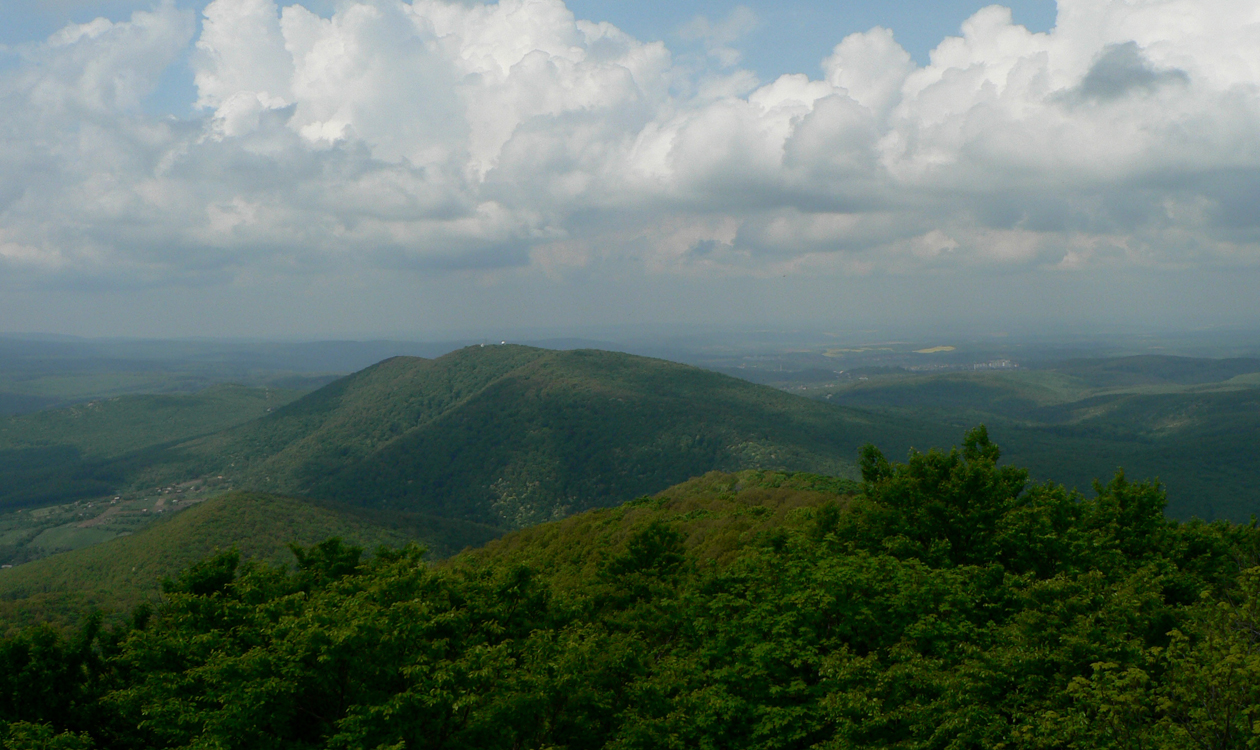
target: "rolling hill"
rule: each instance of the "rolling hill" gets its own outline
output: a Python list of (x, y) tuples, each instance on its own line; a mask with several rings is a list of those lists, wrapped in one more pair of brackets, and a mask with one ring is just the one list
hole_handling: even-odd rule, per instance
[[(507, 345), (469, 347), (435, 359), (394, 357), (296, 399), (294, 392), (221, 386), (195, 394), (122, 398), (3, 420), (0, 429), (0, 486), (8, 503), (32, 506), (55, 490), (83, 499), (37, 513), (5, 514), (0, 531), (0, 563), (16, 563), (134, 533), (162, 513), (169, 514), (228, 488), (476, 524), (484, 537), (655, 493), (706, 472), (754, 469), (816, 472), (853, 478), (856, 448), (871, 441), (891, 456), (904, 456), (908, 448), (948, 444), (963, 429), (985, 422), (1011, 462), (1029, 467), (1034, 477), (1062, 482), (1085, 491), (1123, 465), (1131, 477), (1158, 477), (1167, 485), (1170, 516), (1245, 520), (1260, 507), (1260, 456), (1252, 449), (1260, 428), (1260, 363), (1255, 360), (1191, 360), (1166, 356), (1084, 360), (1006, 372), (892, 373), (831, 391), (829, 404), (689, 366), (631, 355), (591, 350), (560, 351)], [(124, 496), (94, 523), (91, 496), (118, 491)], [(434, 549), (458, 549), (466, 537), (451, 538), (425, 537)]]
[(627, 537), (652, 520), (666, 520), (690, 528), (689, 544), (697, 556), (724, 561), (764, 530), (799, 525), (806, 517), (799, 512), (857, 490), (857, 482), (809, 474), (788, 474), (750, 470), (734, 474), (711, 472), (637, 501), (524, 529), (501, 539), (499, 529), (461, 521), (248, 492), (231, 492), (154, 523), (133, 535), (0, 571), (0, 632), (35, 622), (72, 623), (94, 609), (124, 615), (139, 603), (156, 601), (161, 582), (219, 550), (238, 549), (243, 559), (289, 566), (294, 560), (288, 544), (308, 546), (333, 537), (370, 551), (382, 546), (397, 548), (415, 542), (427, 547), (427, 558), (444, 567), (504, 557), (528, 557), (530, 564), (554, 571), (588, 571), (605, 551), (623, 548)]
[(167, 449), (142, 475), (149, 484), (169, 483), (207, 474), (221, 475), (236, 488), (334, 500), (364, 506), (408, 510), (513, 529), (651, 493), (712, 470), (785, 469), (853, 476), (856, 448), (873, 439), (898, 454), (910, 446), (948, 442), (949, 433), (932, 425), (835, 407), (690, 366), (636, 356), (592, 350), (555, 351), (506, 345), (466, 348), (436, 359), (393, 358), (343, 379), (252, 422)]
[(984, 422), (1011, 461), (1029, 468), (1036, 478), (1053, 480), (1088, 492), (1094, 479), (1106, 480), (1121, 466), (1131, 476), (1161, 479), (1168, 491), (1169, 516), (1244, 521), (1260, 511), (1260, 453), (1254, 449), (1260, 434), (1260, 360), (1239, 358), (1219, 360), (1158, 356), (1060, 361), (1033, 369), (998, 372), (962, 372), (923, 375), (906, 373), (850, 384), (822, 395), (830, 402), (857, 408), (871, 414), (927, 423), (949, 422), (961, 428)]

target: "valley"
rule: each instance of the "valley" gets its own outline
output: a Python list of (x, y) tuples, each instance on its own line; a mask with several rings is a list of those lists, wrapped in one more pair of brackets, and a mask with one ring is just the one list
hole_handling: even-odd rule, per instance
[[(984, 423), (1010, 463), (1027, 467), (1033, 479), (1060, 482), (1089, 495), (1095, 479), (1106, 481), (1122, 466), (1130, 477), (1160, 478), (1172, 517), (1244, 520), (1259, 509), (1260, 456), (1251, 448), (1260, 429), (1260, 359), (1210, 359), (1150, 355), (1013, 363), (1009, 368), (910, 370), (904, 363), (937, 356), (972, 359), (1002, 352), (908, 343), (813, 354), (855, 364), (859, 377), (802, 385), (786, 380), (764, 385), (661, 359), (600, 350), (554, 350), (510, 344), (466, 347), (436, 358), (392, 357), (312, 391), (222, 384), (189, 393), (117, 396), (0, 420), (0, 566), (0, 599), (15, 601), (31, 591), (24, 583), (83, 556), (138, 543), (175, 527), (155, 522), (228, 493), (243, 491), (281, 503), (314, 503), (326, 517), (315, 528), (336, 529), (330, 517), (349, 512), (358, 524), (397, 526), (402, 516), (437, 558), (511, 531), (655, 493), (711, 471), (801, 471), (855, 480), (858, 449), (869, 441), (893, 457), (951, 443), (965, 429)], [(765, 372), (797, 373), (804, 353), (757, 354)], [(240, 544), (235, 524), (214, 523), (205, 534), (206, 550)], [(277, 531), (266, 555), (286, 554)], [(174, 554), (172, 565), (192, 558)]]
[[(619, 353), (503, 345), (465, 348), (433, 360), (403, 357), (389, 359), (303, 396), (291, 391), (220, 386), (192, 395), (138, 396), (9, 419), (12, 491), (3, 497), (7, 565), (21, 563), (133, 531), (145, 520), (230, 488), (307, 498), (378, 511), (416, 513), (509, 530), (654, 492), (711, 470), (768, 469), (806, 470), (853, 477), (855, 450), (876, 427), (862, 411), (834, 407), (690, 366)], [(938, 437), (920, 424), (892, 417), (876, 426), (882, 440), (900, 452)], [(48, 456), (46, 465), (33, 469), (28, 457), (37, 450)], [(35, 516), (38, 506), (66, 509)]]

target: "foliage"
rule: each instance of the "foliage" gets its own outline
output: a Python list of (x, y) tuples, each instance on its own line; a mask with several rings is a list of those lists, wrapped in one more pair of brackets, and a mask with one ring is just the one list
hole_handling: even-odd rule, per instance
[(132, 535), (0, 571), (0, 623), (11, 625), (36, 621), (72, 622), (84, 609), (94, 607), (123, 613), (155, 596), (157, 583), (218, 550), (235, 547), (244, 558), (280, 564), (291, 560), (290, 543), (313, 544), (333, 535), (370, 549), (383, 545), (399, 547), (416, 540), (429, 545), (439, 558), (451, 555), (468, 546), (479, 546), (501, 534), (501, 530), (458, 521), (397, 512), (379, 511), (255, 493), (233, 492), (213, 498), (153, 524)]
[[(297, 569), (243, 561), (233, 550), (207, 558), (166, 583), (160, 606), (112, 629), (89, 619), (75, 636), (35, 628), (0, 645), (0, 715), (9, 735), (99, 747), (342, 748), (1154, 748), (1243, 748), (1260, 746), (1260, 528), (1164, 520), (1159, 485), (1117, 477), (1088, 498), (1051, 484), (1031, 484), (1022, 470), (997, 465), (998, 450), (978, 428), (955, 451), (915, 453), (902, 465), (866, 449), (861, 490), (822, 477), (755, 472), (707, 475), (669, 493), (522, 532), (437, 567), (425, 564), (422, 548), (382, 549), (369, 559), (337, 539), (296, 549)], [(60, 684), (52, 696), (27, 686)]]

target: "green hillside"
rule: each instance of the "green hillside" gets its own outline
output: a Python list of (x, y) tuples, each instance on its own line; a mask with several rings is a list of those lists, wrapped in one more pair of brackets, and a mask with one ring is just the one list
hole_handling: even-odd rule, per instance
[(233, 553), (201, 560), (164, 585), (161, 604), (113, 627), (90, 618), (73, 634), (35, 628), (0, 641), (0, 741), (11, 747), (108, 748), (365, 748), (639, 750), (702, 748), (744, 750), (1147, 748), (1154, 750), (1254, 747), (1260, 740), (1260, 644), (1260, 531), (1254, 526), (1169, 521), (1158, 486), (1115, 477), (1092, 498), (1029, 482), (1026, 471), (1003, 465), (983, 430), (973, 430), (959, 450), (914, 455), (904, 464), (889, 463), (876, 449), (862, 452), (862, 482), (777, 472), (712, 473), (657, 496), (524, 530), (440, 566), (427, 565), (415, 547), (362, 558), (360, 550), (332, 540), (298, 551), (293, 568), (243, 565)]
[(222, 475), (236, 487), (421, 512), (513, 529), (654, 492), (708, 471), (752, 468), (802, 470), (853, 476), (856, 447), (872, 439), (900, 453), (913, 444), (926, 445), (944, 433), (931, 425), (894, 418), (873, 419), (862, 412), (822, 404), (702, 369), (660, 360), (592, 350), (554, 351), (512, 345), (467, 348), (434, 360), (394, 358), (332, 384), (254, 422), (172, 448), (146, 476), (153, 485), (208, 474)]
[(339, 467), (350, 461), (361, 460), (403, 434), (444, 414), (515, 368), (551, 353), (544, 350), (510, 346), (469, 348), (436, 360), (406, 357), (391, 358), (339, 380), (254, 423), (191, 443), (175, 453), (192, 464), (194, 471), (224, 471), (248, 484), (267, 482), (272, 489), (287, 492), (302, 492), (314, 466)]
[(809, 471), (853, 477), (856, 447), (869, 441), (897, 457), (982, 422), (1033, 475), (1085, 490), (1122, 466), (1134, 475), (1158, 477), (1169, 490), (1168, 512), (1175, 517), (1247, 519), (1260, 508), (1260, 454), (1252, 448), (1260, 427), (1260, 363), (1256, 360), (1203, 360), (1151, 356), (1065, 362), (1037, 369), (923, 375), (896, 371), (829, 391), (828, 404), (668, 361), (593, 350), (556, 351), (509, 345), (465, 348), (435, 360), (395, 357), (294, 400), (295, 392), (223, 386), (192, 394), (119, 398), (0, 421), (0, 501), (15, 511), (0, 515), (0, 564), (18, 564), (133, 533), (151, 521), (231, 487), (462, 520), (507, 531), (652, 493), (708, 471), (767, 470)]
[(1260, 359), (1215, 360), (1144, 356), (1097, 360), (1075, 360), (1027, 370), (890, 376), (833, 388), (823, 396), (828, 401), (903, 420), (952, 424), (959, 429), (983, 422), (1002, 443), (1011, 461), (1028, 467), (1034, 476), (1085, 490), (1122, 466), (1133, 475), (1156, 477), (1168, 488), (1168, 512), (1175, 517), (1226, 518), (1243, 522), (1260, 511), (1260, 453), (1253, 448), (1260, 433)]
[(217, 432), (261, 416), (303, 395), (301, 391), (261, 387), (253, 388), (237, 385), (215, 385), (194, 393), (120, 396), (92, 401), (60, 409), (0, 418), (0, 451), (51, 446), (70, 446), (86, 458), (110, 458), (151, 446)]
[(131, 474), (126, 458), (159, 445), (214, 433), (261, 416), (299, 397), (300, 391), (220, 385), (189, 394), (120, 396), (32, 414), (0, 417), (0, 510), (54, 504), (113, 494), (126, 484)]
[(1187, 386), (1216, 384), (1249, 374), (1260, 373), (1260, 358), (1230, 358), (1214, 359), (1177, 356), (1141, 355), (1124, 357), (1067, 360), (1049, 365), (1054, 371), (1077, 378), (1095, 388), (1131, 388), (1136, 386), (1173, 384)]
[(441, 566), (471, 569), (480, 565), (497, 563), (526, 564), (548, 576), (571, 581), (597, 577), (600, 567), (613, 557), (624, 552), (631, 537), (653, 524), (666, 523), (683, 535), (686, 555), (700, 563), (726, 565), (735, 560), (747, 547), (770, 542), (777, 536), (811, 522), (814, 517), (812, 510), (831, 503), (845, 509), (862, 489), (857, 481), (816, 474), (747, 470), (738, 473), (710, 472), (659, 492), (610, 508), (593, 510), (561, 520), (515, 531), (443, 562)]
[(161, 580), (215, 551), (237, 548), (244, 558), (283, 564), (293, 560), (287, 544), (310, 544), (335, 536), (370, 550), (382, 545), (398, 547), (415, 541), (428, 547), (433, 558), (449, 556), (468, 546), (479, 546), (500, 534), (499, 530), (474, 524), (407, 513), (384, 512), (257, 493), (233, 492), (204, 501), (189, 509), (149, 525), (134, 534), (0, 571), (0, 623), (12, 624), (42, 619), (68, 620), (96, 607), (125, 612), (138, 602), (152, 598)]

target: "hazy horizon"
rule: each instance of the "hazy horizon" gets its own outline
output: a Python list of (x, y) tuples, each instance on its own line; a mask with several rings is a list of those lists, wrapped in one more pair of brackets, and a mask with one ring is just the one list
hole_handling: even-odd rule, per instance
[[(1147, 354), (1220, 359), (1241, 357), (1260, 358), (1260, 328), (1209, 328), (1174, 330), (1133, 327), (1102, 330), (1005, 331), (968, 329), (887, 327), (860, 329), (804, 327), (741, 328), (691, 325), (654, 327), (637, 326), (468, 329), (447, 331), (433, 335), (287, 336), (82, 336), (32, 331), (0, 331), (0, 342), (10, 342), (9, 355), (20, 359), (45, 356), (24, 346), (64, 346), (56, 356), (186, 361), (220, 357), (288, 355), (306, 348), (315, 357), (309, 366), (297, 366), (298, 370), (350, 372), (393, 355), (436, 357), (463, 347), (507, 343), (556, 349), (595, 348), (670, 359), (712, 368), (721, 360), (746, 355), (768, 355), (767, 362), (802, 355), (818, 356), (837, 347), (890, 346), (906, 355), (922, 347), (949, 347), (952, 358), (983, 360), (1001, 354), (1025, 363), (1050, 362), (1077, 358), (1118, 357)], [(345, 359), (349, 364), (339, 368), (314, 365), (324, 356)]]
[(505, 0), (501, 3), (379, 0), (156, 0), (17, 0), (5, 5), (0, 60), (0, 330), (88, 336), (320, 339), (490, 337), (511, 331), (894, 330), (1062, 335), (1131, 331), (1251, 330), (1260, 316), (1260, 18), (1254, 5), (1235, 0), (981, 3), (684, 2), (660, 7), (609, 0)]

